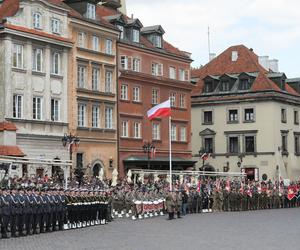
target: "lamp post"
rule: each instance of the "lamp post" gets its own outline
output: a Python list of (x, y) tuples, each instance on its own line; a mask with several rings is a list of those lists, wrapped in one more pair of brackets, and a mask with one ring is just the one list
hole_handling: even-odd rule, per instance
[(142, 148), (143, 148), (145, 154), (146, 152), (147, 154), (147, 164), (149, 170), (150, 168), (150, 157), (151, 151), (152, 153), (155, 149), (155, 147), (152, 143), (148, 142), (145, 142), (145, 143)]
[[(73, 147), (73, 145), (78, 146), (80, 142), (80, 140), (77, 136), (73, 135), (70, 132), (69, 136), (68, 134), (64, 134), (63, 138), (62, 139), (62, 143), (65, 148), (68, 144), (69, 155), (69, 159), (72, 163)], [(72, 170), (73, 162), (70, 168), (70, 177), (72, 181)]]

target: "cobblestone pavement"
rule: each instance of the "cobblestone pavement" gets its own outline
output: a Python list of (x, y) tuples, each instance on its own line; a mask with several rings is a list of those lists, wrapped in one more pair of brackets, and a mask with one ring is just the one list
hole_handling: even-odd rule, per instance
[(175, 250), (203, 249), (218, 250), (251, 250), (257, 249), (270, 250), (278, 250), (299, 249), (300, 243), (299, 231), (300, 227), (300, 209), (284, 209), (280, 210), (266, 210), (262, 211), (188, 215), (181, 219), (177, 219), (173, 221), (169, 221), (164, 217), (153, 218), (135, 222), (125, 219), (113, 222), (107, 225), (69, 231), (58, 232), (14, 239), (0, 240), (0, 250), (53, 250), (85, 250), (103, 250), (117, 249), (128, 250), (168, 249)]

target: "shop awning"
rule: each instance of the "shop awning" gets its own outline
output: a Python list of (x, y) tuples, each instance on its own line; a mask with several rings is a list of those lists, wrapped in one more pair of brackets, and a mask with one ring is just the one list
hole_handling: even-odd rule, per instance
[[(128, 165), (140, 164), (144, 164), (148, 162), (148, 158), (145, 156), (131, 156), (123, 160), (124, 163)], [(189, 166), (193, 165), (198, 161), (195, 161), (191, 159), (182, 158), (178, 157), (172, 157), (172, 164), (179, 165), (184, 165)], [(151, 158), (150, 161), (151, 164), (169, 164), (169, 157), (154, 157), (156, 158)]]

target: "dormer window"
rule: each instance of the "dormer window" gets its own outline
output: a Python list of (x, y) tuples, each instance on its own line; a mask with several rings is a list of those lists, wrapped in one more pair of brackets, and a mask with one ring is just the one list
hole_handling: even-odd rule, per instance
[(132, 37), (132, 41), (136, 43), (139, 43), (140, 41), (140, 31), (136, 29), (133, 29)]
[(240, 79), (240, 84), (239, 89), (242, 90), (249, 90), (251, 86), (249, 79)]
[(42, 15), (40, 13), (36, 12), (33, 14), (33, 27), (36, 29), (42, 29)]
[(205, 82), (204, 91), (206, 93), (214, 92), (213, 91), (213, 82)]
[(153, 38), (153, 45), (158, 48), (162, 48), (162, 37), (159, 35), (154, 35)]
[(230, 91), (230, 82), (228, 81), (222, 81), (220, 84), (220, 91), (225, 91), (223, 92), (227, 91)]
[(88, 3), (87, 4), (87, 10), (86, 17), (90, 19), (96, 19), (96, 6), (94, 4)]
[(117, 25), (117, 27), (120, 31), (120, 39), (124, 39), (124, 27), (121, 25)]

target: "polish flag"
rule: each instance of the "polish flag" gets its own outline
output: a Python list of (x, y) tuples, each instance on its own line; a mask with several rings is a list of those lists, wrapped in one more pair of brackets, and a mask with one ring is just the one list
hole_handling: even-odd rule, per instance
[(151, 120), (157, 117), (169, 117), (171, 114), (171, 109), (170, 100), (168, 100), (164, 102), (157, 105), (150, 109), (147, 113), (148, 118)]
[(209, 154), (207, 153), (203, 153), (201, 157), (201, 159), (205, 161), (208, 160), (211, 155), (209, 152)]

